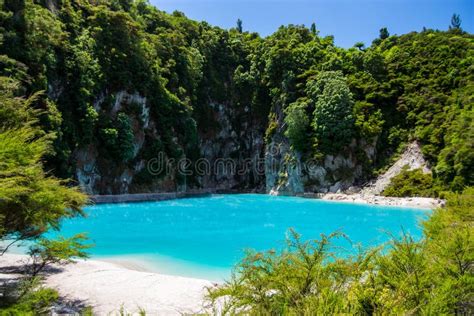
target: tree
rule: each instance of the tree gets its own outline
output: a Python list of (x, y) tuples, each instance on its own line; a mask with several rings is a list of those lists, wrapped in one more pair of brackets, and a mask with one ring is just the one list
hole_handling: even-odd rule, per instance
[(461, 23), (462, 21), (459, 14), (453, 14), (451, 20), (451, 25), (449, 27), (450, 30), (461, 30)]
[(117, 117), (117, 130), (118, 134), (117, 137), (119, 152), (118, 153), (122, 160), (123, 161), (127, 161), (133, 158), (134, 152), (134, 146), (133, 142), (134, 140), (134, 136), (131, 124), (130, 119), (125, 113), (119, 113)]
[(314, 116), (313, 125), (317, 150), (324, 153), (338, 153), (344, 146), (349, 144), (352, 139), (354, 127), (353, 108), (353, 102), (351, 93), (344, 77), (341, 72), (331, 71), (326, 71), (319, 74), (315, 79), (308, 82), (306, 90), (314, 105)]
[(29, 253), (34, 262), (28, 274), (9, 287), (6, 293), (2, 293), (2, 314), (8, 315), (46, 313), (53, 302), (59, 298), (57, 292), (51, 289), (38, 288), (40, 284), (39, 273), (50, 263), (66, 264), (76, 257), (82, 258), (86, 257), (85, 249), (90, 247), (84, 244), (85, 236), (80, 234), (67, 239), (49, 240), (41, 236), (50, 229), (59, 229), (61, 219), (83, 215), (81, 208), (87, 201), (87, 197), (76, 188), (66, 186), (66, 181), (50, 176), (44, 171), (42, 162), (44, 157), (50, 150), (54, 135), (46, 133), (38, 126), (38, 117), (46, 113), (33, 109), (32, 105), (40, 95), (36, 94), (27, 99), (14, 97), (19, 88), (16, 82), (8, 78), (0, 77), (0, 243), (0, 257), (17, 241), (29, 241), (32, 245)]
[(364, 51), (365, 45), (363, 42), (358, 42), (354, 44), (354, 48), (355, 47), (362, 51), (363, 49)]
[(237, 20), (237, 30), (240, 34), (241, 33), (243, 32), (242, 21), (240, 18)]
[(383, 40), (389, 37), (390, 35), (387, 28), (385, 27), (384, 27), (380, 29), (379, 33), (379, 37), (382, 41)]
[(61, 237), (56, 240), (50, 240), (42, 238), (34, 245), (30, 247), (29, 254), (33, 260), (30, 273), (34, 277), (38, 275), (47, 265), (52, 264), (64, 265), (73, 262), (72, 258), (80, 258), (82, 259), (89, 258), (85, 250), (91, 247), (83, 243), (87, 238), (85, 234), (78, 234), (70, 238), (65, 238)]
[(424, 173), (422, 169), (409, 170), (407, 165), (402, 168), (401, 173), (396, 176), (392, 178), (390, 184), (386, 187), (382, 193), (384, 196), (397, 197), (405, 197), (420, 196), (427, 197), (429, 196), (434, 197), (438, 194), (434, 188), (433, 190), (433, 179), (431, 173)]
[[(26, 99), (13, 97), (13, 85), (7, 86), (0, 84), (0, 102), (2, 106), (0, 112), (0, 240), (34, 240), (50, 229), (59, 229), (60, 219), (82, 215), (81, 206), (86, 203), (87, 197), (76, 188), (66, 187), (66, 182), (48, 175), (43, 169), (42, 160), (45, 154), (50, 150), (53, 135), (45, 134), (37, 125), (39, 112), (32, 110), (31, 105), (38, 95)], [(3, 247), (3, 253), (8, 249), (9, 245)], [(0, 82), (6, 80), (2, 78)]]
[(289, 105), (289, 106), (285, 111), (286, 116), (285, 117), (286, 128), (285, 135), (289, 139), (291, 144), (293, 148), (301, 152), (308, 149), (308, 129), (310, 125), (310, 120), (307, 114), (307, 103), (303, 101), (295, 102)]
[(319, 34), (319, 31), (317, 31), (316, 24), (313, 22), (311, 25), (310, 30), (313, 35), (316, 36)]

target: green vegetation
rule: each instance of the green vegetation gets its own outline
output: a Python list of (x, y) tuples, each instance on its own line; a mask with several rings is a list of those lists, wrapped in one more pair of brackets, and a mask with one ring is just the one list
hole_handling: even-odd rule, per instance
[(40, 95), (35, 95), (27, 99), (15, 97), (18, 86), (16, 81), (0, 76), (0, 240), (2, 244), (0, 256), (4, 254), (10, 246), (19, 241), (31, 241), (30, 256), (33, 261), (25, 277), (2, 288), (0, 307), (0, 314), (7, 315), (42, 313), (59, 297), (54, 290), (39, 288), (39, 274), (49, 263), (64, 264), (76, 257), (85, 258), (84, 250), (89, 247), (83, 244), (86, 236), (78, 235), (67, 239), (49, 240), (41, 236), (50, 229), (59, 229), (60, 219), (82, 215), (81, 207), (88, 200), (78, 189), (67, 187), (65, 182), (49, 175), (44, 171), (42, 160), (50, 148), (55, 135), (43, 131), (38, 124), (40, 116), (50, 116), (55, 114), (55, 108), (49, 108), (50, 112), (35, 110), (31, 106)]
[[(34, 313), (39, 314), (46, 314), (51, 310), (51, 305), (57, 301), (59, 297), (58, 293), (54, 289), (40, 288), (34, 291), (31, 290), (31, 284), (27, 284), (28, 290), (20, 299), (17, 299), (15, 303), (11, 303), (6, 307), (0, 306), (0, 315), (10, 316), (11, 315), (33, 315)], [(6, 296), (6, 300), (10, 299)]]
[(215, 304), (224, 302), (224, 311), (230, 314), (285, 314), (294, 315), (317, 314), (372, 314), (376, 315), (397, 314), (419, 314), (424, 315), (447, 314), (468, 314), (472, 307), (474, 288), (474, 188), (468, 188), (461, 194), (449, 194), (446, 208), (435, 210), (433, 215), (424, 224), (424, 237), (419, 241), (415, 241), (408, 235), (394, 236), (389, 243), (383, 246), (343, 257), (341, 249), (333, 245), (333, 239), (345, 237), (338, 233), (323, 237), (319, 240), (302, 241), (296, 232), (290, 231), (286, 246), (282, 251), (250, 252), (237, 267), (231, 280), (218, 288), (209, 290), (209, 299)]
[(59, 295), (56, 290), (45, 288), (41, 285), (41, 272), (50, 264), (62, 265), (72, 263), (74, 258), (87, 258), (87, 254), (83, 251), (91, 246), (83, 244), (86, 239), (84, 235), (77, 235), (70, 238), (60, 238), (57, 240), (52, 240), (41, 238), (34, 244), (30, 248), (29, 253), (31, 260), (24, 268), (23, 277), (2, 287), (1, 291), (2, 299), (0, 302), (0, 315), (30, 315), (47, 314), (50, 310), (52, 305), (59, 300)]
[[(41, 121), (44, 131), (56, 133), (52, 154), (47, 156), (46, 167), (62, 178), (74, 177), (77, 150), (99, 150), (98, 166), (108, 166), (102, 173), (118, 176), (127, 168), (135, 168), (139, 162), (154, 157), (156, 144), (171, 158), (199, 159), (199, 139), (211, 137), (219, 132), (221, 122), (215, 117), (215, 104), (223, 105), (234, 112), (232, 128), (255, 131), (269, 142), (285, 134), (294, 148), (306, 158), (350, 152), (349, 144), (376, 144), (377, 154), (373, 161), (364, 156), (363, 151), (354, 152), (364, 164), (364, 175), (368, 179), (387, 163), (400, 146), (408, 140), (419, 140), (425, 156), (433, 167), (433, 184), (457, 191), (473, 184), (473, 137), (472, 108), (474, 91), (472, 66), (474, 37), (462, 30), (460, 17), (454, 14), (449, 31), (425, 30), (398, 36), (391, 35), (385, 27), (369, 47), (360, 42), (350, 49), (335, 47), (332, 36), (320, 37), (314, 23), (310, 28), (298, 25), (283, 26), (266, 39), (243, 30), (241, 20), (229, 31), (187, 19), (180, 11), (169, 15), (142, 1), (54, 1), (48, 5), (32, 0), (1, 0), (0, 5), (0, 74), (19, 80), (22, 95), (30, 95), (42, 90), (47, 91), (32, 101), (32, 107), (39, 109), (56, 108), (55, 115), (44, 117)], [(149, 110), (150, 125), (143, 121), (141, 104), (116, 101), (119, 92), (143, 97)], [(143, 188), (160, 177), (143, 171), (134, 180), (131, 188)], [(144, 136), (143, 147), (133, 146)], [(187, 177), (188, 184), (193, 185), (193, 177)]]
[(428, 173), (424, 173), (421, 169), (409, 170), (406, 165), (402, 170), (400, 174), (392, 178), (390, 185), (381, 193), (385, 196), (400, 197), (412, 197), (414, 196), (435, 197), (438, 195), (438, 191), (434, 187), (432, 174)]
[(353, 107), (352, 95), (342, 74), (337, 72), (322, 72), (313, 80), (309, 81), (307, 85), (308, 95), (315, 101), (314, 108), (314, 126), (317, 149), (325, 153), (337, 153), (345, 146), (349, 144), (353, 135), (354, 124), (352, 115)]
[(0, 115), (0, 231), (0, 239), (16, 239), (20, 240), (35, 239), (51, 228), (58, 228), (60, 218), (82, 215), (80, 207), (87, 202), (86, 197), (78, 189), (66, 187), (65, 182), (48, 175), (43, 169), (42, 160), (50, 148), (54, 135), (45, 133), (38, 125), (38, 116), (47, 114), (32, 109), (31, 105), (37, 97), (36, 95), (28, 99), (14, 97), (15, 83), (5, 78), (1, 78), (1, 82), (6, 84), (0, 86), (0, 104), (2, 104)]
[(291, 104), (290, 104), (286, 110), (285, 123), (287, 124), (286, 128), (285, 135), (296, 150), (303, 152), (307, 149), (309, 139), (309, 135), (308, 131), (310, 124), (310, 120), (307, 114), (308, 103), (300, 100)]

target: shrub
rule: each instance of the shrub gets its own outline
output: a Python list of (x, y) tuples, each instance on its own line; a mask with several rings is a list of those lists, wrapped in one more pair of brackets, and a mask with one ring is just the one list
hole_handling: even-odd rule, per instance
[(29, 291), (23, 295), (20, 299), (14, 302), (9, 304), (8, 300), (3, 302), (0, 306), (0, 315), (35, 315), (48, 314), (51, 306), (58, 300), (59, 296), (56, 290), (45, 288), (40, 288), (38, 289)]
[(331, 240), (344, 236), (338, 233), (327, 236), (322, 236), (321, 240), (301, 241), (299, 235), (290, 229), (286, 248), (281, 253), (273, 250), (265, 252), (249, 252), (237, 267), (231, 280), (216, 289), (209, 292), (209, 297), (214, 304), (218, 304), (219, 298), (226, 297), (223, 309), (224, 314), (238, 314), (244, 310), (250, 314), (282, 315), (287, 314), (294, 315), (311, 313), (316, 314), (335, 314), (357, 309), (353, 301), (347, 299), (347, 293), (344, 289), (351, 279), (359, 277), (359, 265), (364, 263), (357, 259), (333, 260), (335, 255)]
[(425, 173), (420, 169), (408, 170), (408, 166), (405, 166), (400, 173), (400, 174), (392, 178), (391, 182), (387, 188), (381, 194), (385, 196), (400, 197), (412, 197), (417, 196), (434, 197), (438, 195), (439, 189), (434, 184), (433, 178), (431, 173)]
[(131, 125), (130, 118), (124, 113), (119, 113), (117, 117), (117, 129), (118, 133), (117, 138), (118, 144), (119, 156), (122, 161), (127, 161), (133, 158), (134, 152), (134, 143), (133, 145), (134, 136)]
[(306, 112), (308, 106), (306, 102), (302, 101), (303, 102), (297, 102), (290, 104), (288, 108), (284, 110), (286, 115), (285, 118), (286, 128), (285, 135), (289, 140), (295, 150), (302, 152), (308, 149), (308, 142), (309, 140), (308, 129), (310, 125), (310, 120)]
[(314, 101), (314, 119), (313, 124), (317, 146), (317, 150), (327, 153), (336, 153), (351, 142), (353, 135), (354, 126), (353, 109), (353, 101), (351, 93), (344, 77), (341, 72), (327, 71), (319, 74), (315, 79), (308, 82), (306, 89), (308, 96)]

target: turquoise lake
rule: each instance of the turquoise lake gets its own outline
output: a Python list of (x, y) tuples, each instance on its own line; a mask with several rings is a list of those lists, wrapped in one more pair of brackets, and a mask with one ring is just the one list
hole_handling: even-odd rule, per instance
[[(302, 235), (302, 239), (317, 239), (322, 233), (327, 234), (339, 230), (347, 234), (353, 243), (360, 243), (364, 246), (381, 244), (389, 239), (387, 232), (397, 235), (404, 231), (417, 238), (421, 236), (420, 222), (430, 214), (429, 210), (395, 207), (388, 207), (317, 200), (294, 197), (279, 197), (255, 194), (237, 194), (235, 195), (219, 195), (154, 202), (110, 204), (102, 204), (86, 207), (87, 218), (79, 218), (63, 221), (60, 235), (67, 236), (86, 231), (90, 239), (96, 246), (89, 251), (92, 258), (125, 261), (136, 265), (147, 270), (170, 274), (215, 280), (222, 280), (230, 275), (231, 267), (242, 257), (244, 249), (249, 248), (263, 250), (272, 248), (281, 249), (284, 245), (285, 235), (290, 227)], [(341, 246), (350, 247), (350, 242), (339, 241)]]

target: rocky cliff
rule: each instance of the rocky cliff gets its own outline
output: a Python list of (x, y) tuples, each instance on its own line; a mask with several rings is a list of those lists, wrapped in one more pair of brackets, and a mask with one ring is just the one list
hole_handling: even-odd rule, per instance
[[(178, 159), (172, 159), (168, 156), (160, 156), (160, 148), (154, 150), (150, 147), (154, 140), (160, 140), (157, 129), (157, 123), (152, 116), (146, 98), (137, 93), (120, 91), (112, 95), (113, 102), (107, 113), (110, 119), (116, 119), (117, 113), (125, 111), (129, 113), (133, 135), (132, 143), (133, 147), (132, 155), (127, 162), (119, 163), (115, 160), (101, 154), (101, 148), (93, 144), (80, 147), (73, 152), (76, 179), (83, 190), (90, 194), (118, 194), (144, 192), (169, 192), (199, 189), (239, 190), (265, 192), (273, 194), (297, 194), (305, 192), (338, 192), (348, 189), (366, 179), (363, 168), (364, 160), (374, 160), (376, 151), (373, 144), (355, 140), (342, 153), (335, 155), (327, 155), (320, 160), (309, 159), (293, 149), (284, 135), (283, 113), (277, 113), (279, 118), (278, 127), (265, 145), (264, 135), (266, 123), (254, 119), (250, 107), (239, 108), (229, 104), (211, 102), (205, 106), (208, 114), (204, 124), (196, 126), (198, 142), (197, 151), (193, 160), (182, 154)], [(151, 162), (158, 163), (158, 158), (163, 158), (163, 171), (151, 181), (143, 181), (143, 174), (150, 174)], [(95, 111), (104, 111), (101, 105), (106, 98), (101, 95), (94, 104)], [(176, 138), (174, 142), (177, 147), (185, 146)], [(180, 171), (180, 161), (187, 167)], [(362, 147), (364, 156), (359, 156)], [(129, 111), (133, 107), (136, 111)]]
[(266, 192), (271, 194), (280, 195), (292, 195), (306, 192), (323, 193), (331, 192), (333, 193), (350, 190), (353, 187), (361, 184), (366, 181), (368, 175), (364, 167), (368, 161), (375, 159), (376, 152), (374, 143), (368, 144), (364, 141), (358, 141), (354, 139), (352, 143), (340, 153), (336, 155), (326, 155), (321, 159), (313, 159), (304, 156), (300, 153), (291, 148), (287, 139), (280, 132), (273, 136), (270, 143), (266, 147), (265, 173), (266, 179)]
[[(132, 156), (125, 162), (119, 163), (114, 159), (103, 155), (98, 145), (92, 144), (77, 148), (73, 154), (76, 178), (81, 188), (89, 194), (121, 194), (133, 192), (169, 192), (203, 188), (210, 188), (224, 190), (263, 190), (265, 174), (257, 169), (263, 156), (265, 147), (263, 138), (265, 123), (255, 121), (249, 107), (239, 109), (229, 104), (211, 102), (205, 105), (208, 117), (204, 124), (196, 126), (198, 143), (192, 158), (182, 154), (175, 158), (163, 153), (162, 147), (154, 148), (153, 143), (161, 140), (157, 129), (157, 122), (150, 113), (147, 98), (138, 94), (120, 91), (111, 95), (114, 104), (106, 113), (113, 121), (119, 112), (127, 112), (131, 122), (133, 137), (132, 141), (133, 149)], [(97, 112), (105, 110), (100, 105), (107, 98), (103, 96), (98, 98), (94, 106)], [(177, 137), (172, 141), (178, 149), (185, 146)], [(151, 181), (143, 181), (143, 174), (156, 177)], [(157, 174), (156, 168), (164, 169)], [(129, 111), (133, 107), (136, 111)]]
[[(125, 91), (120, 91), (112, 95), (114, 101), (112, 107), (108, 112), (111, 119), (116, 119), (117, 113), (133, 105), (139, 110), (132, 115), (129, 115), (132, 125), (133, 137), (133, 151), (131, 159), (132, 162), (127, 164), (118, 164), (109, 159), (100, 155), (99, 149), (97, 145), (91, 144), (87, 146), (79, 147), (72, 155), (75, 162), (75, 174), (81, 188), (86, 192), (90, 194), (104, 194), (127, 193), (135, 175), (145, 167), (146, 163), (143, 159), (139, 159), (139, 155), (145, 143), (145, 133), (147, 130), (152, 133), (155, 132), (153, 122), (150, 122), (150, 110), (147, 104), (147, 99), (137, 93), (129, 93)], [(94, 105), (94, 109), (98, 112), (103, 111), (102, 106), (105, 99), (105, 95), (100, 95)]]

